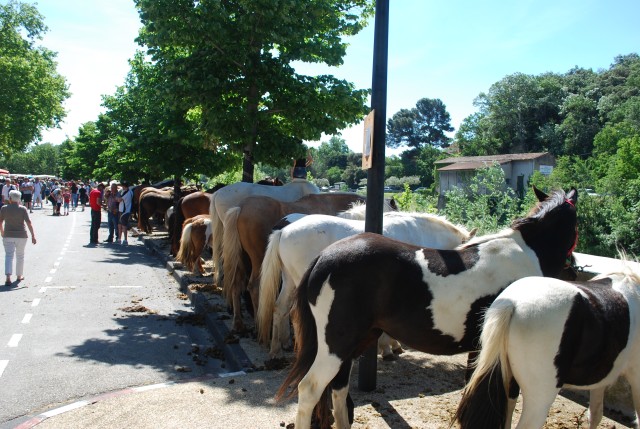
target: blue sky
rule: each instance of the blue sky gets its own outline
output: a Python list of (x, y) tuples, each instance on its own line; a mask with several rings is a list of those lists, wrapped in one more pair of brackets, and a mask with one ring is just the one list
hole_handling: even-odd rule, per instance
[[(476, 111), (472, 103), (476, 96), (507, 75), (518, 73), (535, 75), (547, 72), (565, 73), (575, 66), (597, 70), (608, 68), (616, 56), (640, 52), (640, 0), (518, 0), (512, 1), (478, 0), (390, 0), (387, 117), (404, 108), (412, 108), (421, 97), (441, 98), (451, 115), (452, 125), (457, 129), (464, 118)], [(58, 53), (58, 71), (67, 78), (72, 96), (65, 104), (68, 114), (62, 129), (44, 133), (44, 141), (59, 144), (68, 136), (73, 137), (82, 123), (96, 119), (101, 110), (101, 94), (112, 94), (117, 86), (122, 85), (128, 70), (128, 62), (138, 46), (134, 42), (140, 23), (132, 0), (39, 0), (37, 6), (50, 30), (41, 44)], [(298, 71), (307, 74), (330, 73), (353, 82), (359, 88), (370, 88), (374, 29), (372, 19), (369, 27), (346, 41), (350, 44), (343, 66), (332, 69), (315, 65), (297, 64)], [(341, 132), (350, 148), (359, 152), (362, 145), (362, 125), (358, 124)]]

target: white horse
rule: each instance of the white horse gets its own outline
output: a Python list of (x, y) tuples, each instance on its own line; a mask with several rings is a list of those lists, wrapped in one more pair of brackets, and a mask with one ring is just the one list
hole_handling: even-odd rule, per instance
[[(308, 215), (280, 230), (274, 231), (271, 235), (262, 266), (259, 303), (256, 323), (259, 341), (266, 344), (271, 340), (270, 357), (282, 356), (282, 347), (288, 347), (290, 342), (289, 315), (293, 302), (294, 292), (304, 273), (314, 259), (327, 246), (341, 239), (364, 231), (364, 221), (321, 215)], [(470, 239), (474, 235), (463, 227), (454, 225), (442, 217), (425, 213), (389, 212), (383, 214), (383, 234), (401, 241), (421, 246), (445, 249), (451, 249)], [(382, 335), (380, 345), (383, 358), (387, 359), (393, 356), (393, 349), (399, 349), (399, 344)], [(282, 288), (276, 299), (281, 282)], [(273, 335), (270, 334), (273, 323)]]
[(590, 429), (596, 429), (602, 417), (605, 388), (624, 375), (631, 387), (636, 417), (640, 414), (640, 273), (626, 266), (622, 272), (600, 276), (588, 282), (566, 282), (550, 278), (528, 277), (514, 282), (500, 294), (486, 312), (481, 337), (482, 348), (477, 360), (477, 367), (465, 391), (456, 416), (463, 429), (510, 427), (518, 389), (513, 389), (514, 381), (522, 391), (523, 408), (517, 429), (535, 429), (543, 427), (550, 407), (562, 387), (590, 391)]
[(214, 270), (217, 271), (217, 284), (221, 285), (222, 267), (222, 245), (224, 224), (228, 210), (239, 205), (242, 200), (249, 196), (259, 195), (268, 196), (277, 200), (285, 202), (295, 201), (306, 195), (311, 194), (319, 193), (318, 187), (312, 183), (301, 179), (293, 179), (293, 181), (282, 186), (270, 186), (244, 182), (240, 182), (221, 188), (212, 195), (211, 203), (209, 212), (211, 217), (212, 231), (212, 258), (214, 265)]

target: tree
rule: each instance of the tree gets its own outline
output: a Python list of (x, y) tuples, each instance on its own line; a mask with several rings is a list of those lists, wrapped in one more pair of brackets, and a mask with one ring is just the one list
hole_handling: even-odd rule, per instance
[(136, 182), (141, 180), (156, 181), (169, 177), (180, 178), (184, 177), (195, 179), (201, 174), (215, 176), (230, 166), (237, 165), (238, 157), (228, 156), (223, 153), (216, 153), (213, 148), (203, 144), (204, 138), (197, 128), (197, 124), (184, 106), (174, 103), (169, 95), (172, 86), (161, 67), (146, 60), (139, 51), (130, 62), (131, 68), (124, 85), (118, 88), (114, 95), (104, 97), (103, 105), (107, 108), (107, 112), (101, 116), (98, 122), (103, 149), (96, 159), (96, 174), (101, 177), (117, 177)]
[(307, 76), (296, 73), (293, 67), (295, 61), (322, 63), (332, 66), (340, 65), (346, 52), (346, 44), (341, 37), (357, 34), (364, 26), (373, 9), (371, 0), (327, 0), (310, 2), (288, 1), (252, 1), (222, 2), (215, 0), (188, 1), (160, 0), (135, 0), (144, 26), (138, 40), (148, 47), (148, 53), (162, 68), (172, 85), (168, 93), (193, 115), (206, 139), (206, 144), (219, 150), (243, 154), (243, 181), (252, 181), (254, 162), (280, 166), (294, 157), (304, 156), (303, 140), (319, 140), (322, 133), (331, 134), (359, 121), (367, 111), (365, 104), (368, 90), (355, 90), (353, 84), (329, 75)]
[(21, 152), (30, 144), (41, 139), (41, 131), (46, 128), (57, 126), (65, 115), (62, 104), (69, 94), (65, 79), (56, 72), (55, 53), (43, 47), (36, 46), (36, 42), (41, 39), (47, 28), (44, 24), (42, 16), (34, 6), (10, 0), (7, 5), (0, 5), (0, 155), (10, 156), (13, 152)]
[(416, 103), (416, 107), (412, 109), (402, 109), (387, 121), (387, 146), (393, 148), (404, 146), (415, 149), (419, 149), (426, 146), (431, 146), (439, 148), (447, 147), (451, 139), (444, 133), (451, 132), (454, 130), (450, 123), (451, 119), (443, 102), (439, 99), (422, 98)]

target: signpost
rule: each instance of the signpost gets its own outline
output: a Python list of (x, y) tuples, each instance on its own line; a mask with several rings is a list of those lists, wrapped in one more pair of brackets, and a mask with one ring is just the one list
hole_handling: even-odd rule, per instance
[[(368, 143), (371, 150), (367, 160), (369, 166), (367, 180), (367, 205), (365, 221), (365, 231), (382, 234), (382, 217), (384, 201), (384, 185), (386, 121), (387, 87), (388, 42), (388, 28), (389, 0), (377, 0), (375, 8), (375, 23), (371, 105), (373, 121), (372, 132), (368, 135), (371, 140), (364, 142), (366, 148)], [(377, 344), (366, 350), (359, 362), (358, 386), (361, 391), (372, 391), (376, 388), (377, 356)], [(363, 151), (363, 169), (365, 154)]]

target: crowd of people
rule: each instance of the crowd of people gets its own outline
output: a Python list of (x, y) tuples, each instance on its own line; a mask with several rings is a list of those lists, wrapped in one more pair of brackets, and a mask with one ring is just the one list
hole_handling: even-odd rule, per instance
[(129, 217), (132, 209), (133, 193), (126, 181), (111, 183), (109, 189), (105, 190), (106, 184), (88, 181), (43, 180), (38, 177), (34, 178), (28, 176), (18, 178), (0, 177), (0, 231), (5, 251), (5, 286), (11, 286), (14, 263), (17, 283), (24, 280), (24, 266), (25, 250), (29, 231), (32, 243), (37, 243), (29, 214), (36, 208), (44, 209), (46, 204), (51, 204), (53, 216), (68, 216), (70, 211), (84, 211), (88, 203), (91, 214), (90, 239), (89, 247), (99, 244), (98, 233), (101, 223), (102, 211), (106, 209), (108, 216), (109, 237), (103, 242), (127, 245)]

